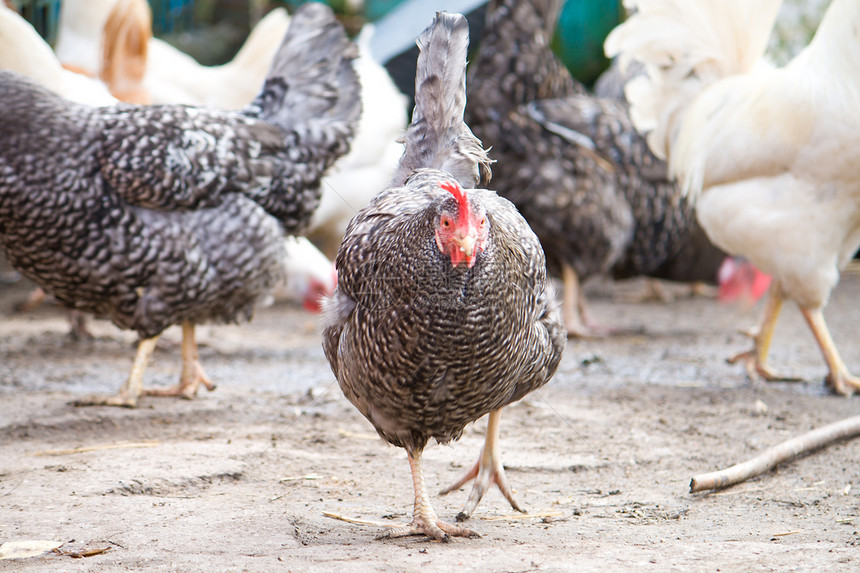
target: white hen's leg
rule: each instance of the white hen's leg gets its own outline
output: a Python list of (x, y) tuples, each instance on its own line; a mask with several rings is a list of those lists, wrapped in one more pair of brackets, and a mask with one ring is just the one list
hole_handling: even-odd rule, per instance
[(444, 495), (458, 489), (469, 481), (474, 479), (474, 484), (466, 503), (462, 510), (457, 515), (457, 521), (463, 521), (469, 518), (491, 484), (496, 484), (514, 510), (524, 513), (523, 509), (518, 505), (508, 484), (501, 459), (499, 444), (499, 433), (501, 408), (489, 414), (485, 442), (478, 460), (474, 466), (454, 484), (442, 491), (439, 495)]
[(830, 371), (826, 381), (836, 393), (846, 396), (850, 396), (860, 389), (860, 379), (851, 374), (842, 360), (834, 343), (825, 322), (821, 308), (809, 309), (801, 308), (801, 312), (807, 321), (818, 343)]
[(758, 328), (745, 333), (753, 338), (753, 349), (740, 353), (729, 358), (728, 363), (733, 364), (739, 361), (743, 361), (749, 378), (755, 380), (760, 378), (769, 381), (796, 381), (800, 379), (783, 376), (772, 369), (767, 363), (767, 359), (775, 328), (784, 301), (784, 297), (780, 285), (774, 280), (771, 285), (763, 317)]
[(424, 480), (422, 456), (422, 450), (414, 452), (408, 452), (408, 457), (413, 480), (414, 494), (415, 495), (413, 517), (412, 522), (408, 525), (392, 529), (382, 534), (380, 538), (389, 538), (423, 534), (439, 541), (450, 541), (450, 536), (473, 537), (481, 537), (478, 533), (470, 529), (461, 527), (439, 520), (431, 505)]
[(182, 325), (182, 343), (181, 347), (182, 359), (182, 370), (179, 384), (168, 388), (150, 388), (142, 390), (144, 395), (159, 396), (177, 396), (189, 399), (194, 397), (201, 383), (210, 391), (214, 390), (215, 386), (205, 373), (199, 362), (198, 350), (195, 332), (195, 324), (185, 320)]
[(150, 357), (155, 349), (158, 336), (140, 340), (129, 377), (116, 395), (106, 396), (93, 396), (73, 402), (77, 406), (102, 405), (130, 407), (135, 407), (138, 398), (143, 392), (143, 375)]

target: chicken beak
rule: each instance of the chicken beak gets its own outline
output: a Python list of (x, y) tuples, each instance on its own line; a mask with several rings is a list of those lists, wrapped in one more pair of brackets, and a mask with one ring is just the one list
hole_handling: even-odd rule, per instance
[(472, 233), (468, 233), (462, 236), (453, 239), (454, 248), (458, 251), (451, 254), (452, 263), (456, 266), (462, 263), (466, 263), (469, 269), (475, 265), (477, 251), (480, 249), (477, 246), (478, 237)]
[(477, 238), (471, 234), (467, 234), (461, 238), (454, 239), (454, 242), (468, 260), (473, 259), (476, 248)]

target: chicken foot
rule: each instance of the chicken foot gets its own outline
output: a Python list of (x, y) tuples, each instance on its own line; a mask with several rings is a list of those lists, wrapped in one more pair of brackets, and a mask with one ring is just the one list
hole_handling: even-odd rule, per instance
[(150, 357), (155, 349), (159, 335), (139, 341), (138, 347), (129, 377), (117, 394), (106, 396), (95, 395), (73, 402), (75, 406), (105, 405), (109, 406), (136, 407), (138, 398), (143, 395), (152, 396), (177, 396), (190, 399), (194, 396), (201, 382), (209, 391), (216, 387), (207, 376), (199, 363), (194, 324), (187, 321), (183, 323), (182, 354), (182, 371), (179, 384), (168, 388), (143, 388), (143, 375)]
[(608, 329), (595, 324), (589, 318), (585, 296), (578, 276), (573, 267), (566, 263), (562, 263), (563, 298), (562, 305), (563, 315), (569, 338), (591, 338), (603, 336), (608, 333)]
[(752, 380), (763, 379), (769, 381), (787, 381), (796, 382), (802, 379), (784, 376), (772, 369), (767, 363), (767, 359), (777, 320), (783, 306), (784, 298), (780, 285), (774, 280), (771, 286), (763, 317), (758, 328), (743, 333), (753, 338), (753, 349), (735, 355), (726, 360), (730, 365), (742, 361), (745, 367), (748, 377)]
[(860, 389), (860, 378), (852, 375), (842, 360), (834, 343), (825, 322), (821, 308), (807, 309), (801, 308), (801, 312), (809, 325), (815, 338), (818, 343), (829, 369), (829, 373), (827, 377), (827, 383), (835, 392), (844, 396), (850, 396)]
[(96, 395), (72, 402), (76, 406), (84, 406), (99, 405), (127, 407), (131, 408), (136, 407), (137, 401), (143, 390), (142, 380), (148, 361), (154, 350), (158, 339), (158, 336), (140, 340), (129, 377), (117, 394), (106, 396)]
[(513, 509), (524, 514), (525, 512), (514, 499), (513, 494), (507, 482), (501, 459), (499, 444), (499, 433), (501, 408), (490, 413), (488, 419), (486, 439), (479, 458), (475, 465), (453, 485), (441, 491), (439, 495), (445, 495), (458, 489), (470, 480), (475, 480), (472, 489), (465, 505), (456, 517), (456, 521), (464, 521), (470, 518), (474, 510), (492, 483), (496, 484)]
[(179, 384), (166, 388), (149, 388), (143, 389), (143, 395), (154, 396), (175, 396), (190, 399), (194, 397), (201, 383), (211, 392), (216, 387), (205, 373), (199, 361), (198, 348), (196, 341), (195, 324), (185, 320), (182, 325), (182, 343), (181, 347), (182, 359), (182, 370)]
[(413, 480), (415, 498), (414, 503), (413, 518), (410, 524), (392, 529), (380, 535), (379, 538), (391, 538), (415, 535), (425, 535), (439, 541), (449, 542), (451, 536), (455, 536), (475, 538), (480, 536), (476, 531), (461, 527), (439, 520), (430, 503), (423, 472), (422, 450), (414, 452), (408, 452), (408, 457)]

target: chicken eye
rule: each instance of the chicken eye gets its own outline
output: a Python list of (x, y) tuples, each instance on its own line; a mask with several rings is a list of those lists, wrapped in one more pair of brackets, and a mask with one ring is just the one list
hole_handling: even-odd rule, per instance
[(484, 217), (483, 219), (482, 217), (479, 223), (480, 226), (483, 227), (486, 225), (486, 218)]
[(442, 220), (442, 225), (445, 227), (449, 227), (450, 225), (450, 219), (447, 217), (443, 217)]

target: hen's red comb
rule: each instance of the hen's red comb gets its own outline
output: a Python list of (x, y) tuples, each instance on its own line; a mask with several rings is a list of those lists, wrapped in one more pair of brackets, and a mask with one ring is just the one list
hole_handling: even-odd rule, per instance
[(440, 184), (441, 188), (449, 192), (454, 196), (458, 203), (459, 209), (461, 214), (461, 218), (465, 220), (470, 212), (470, 206), (466, 194), (459, 185), (455, 183), (444, 182)]

